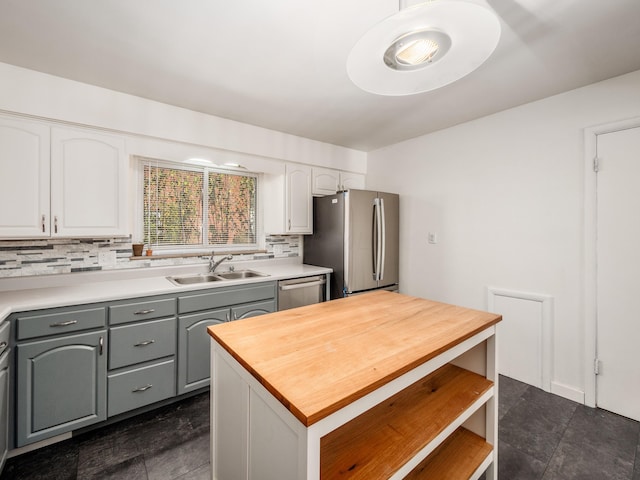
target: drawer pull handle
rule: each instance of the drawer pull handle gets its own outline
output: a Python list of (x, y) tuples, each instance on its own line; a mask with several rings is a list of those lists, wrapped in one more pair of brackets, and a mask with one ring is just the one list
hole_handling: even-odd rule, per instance
[(50, 323), (50, 327), (63, 327), (72, 325), (77, 324), (77, 320), (70, 320), (68, 321), (58, 322), (51, 324)]
[(141, 310), (134, 312), (134, 315), (144, 315), (155, 312), (155, 309), (144, 309), (146, 310)]
[(132, 390), (132, 393), (140, 393), (152, 388), (152, 384), (151, 384), (144, 385), (146, 386), (135, 388), (137, 389)]
[(7, 342), (3, 341), (1, 342), (0, 343), (0, 349), (3, 349), (8, 346)]
[(148, 340), (140, 342), (139, 342), (133, 345), (136, 347), (148, 346), (149, 345), (155, 343), (155, 340)]

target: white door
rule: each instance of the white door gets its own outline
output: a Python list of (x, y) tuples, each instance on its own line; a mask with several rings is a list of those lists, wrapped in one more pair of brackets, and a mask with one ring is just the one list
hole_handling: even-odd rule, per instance
[(597, 355), (600, 362), (599, 373), (596, 379), (596, 402), (599, 407), (636, 420), (640, 420), (640, 310), (637, 305), (640, 294), (640, 127), (599, 135), (597, 139), (597, 155), (600, 163), (597, 178)]
[(117, 137), (67, 128), (53, 128), (51, 136), (51, 198), (52, 236), (102, 236), (123, 235), (127, 233), (126, 217), (127, 197), (125, 142)]
[(0, 122), (0, 206), (0, 237), (8, 238), (15, 237), (49, 237), (49, 164), (50, 152), (49, 127), (40, 123), (1, 117)]

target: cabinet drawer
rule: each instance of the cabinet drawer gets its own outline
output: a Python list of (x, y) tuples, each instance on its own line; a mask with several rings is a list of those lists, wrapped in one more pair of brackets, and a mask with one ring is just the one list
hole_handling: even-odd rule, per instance
[(0, 323), (0, 356), (6, 350), (9, 344), (10, 332), (10, 321)]
[(178, 297), (178, 307), (179, 313), (186, 313), (217, 308), (239, 304), (271, 299), (275, 298), (276, 292), (276, 286), (274, 281), (269, 283), (255, 284), (250, 286), (228, 289), (218, 289), (205, 293), (184, 296)]
[(176, 313), (175, 298), (168, 298), (166, 299), (153, 300), (109, 306), (109, 319), (111, 325), (157, 318), (172, 316)]
[(116, 374), (108, 375), (108, 413), (109, 417), (147, 405), (171, 397), (175, 395), (175, 364), (173, 359), (153, 365), (142, 367)]
[(110, 328), (109, 368), (113, 369), (175, 354), (176, 340), (176, 318), (171, 318), (130, 325), (119, 326)]
[(71, 332), (88, 329), (104, 327), (106, 322), (106, 312), (104, 307), (98, 308), (71, 309), (38, 315), (26, 314), (28, 315), (18, 315), (16, 320), (17, 338), (19, 340), (49, 335), (64, 334)]

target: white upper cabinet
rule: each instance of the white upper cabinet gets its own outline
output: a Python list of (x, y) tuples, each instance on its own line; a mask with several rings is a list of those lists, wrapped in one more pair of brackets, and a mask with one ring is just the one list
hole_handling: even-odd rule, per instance
[(291, 164), (285, 164), (284, 175), (265, 175), (263, 184), (264, 192), (264, 211), (265, 233), (270, 234), (311, 234), (313, 230), (312, 217), (311, 167), (303, 165)]
[(0, 238), (14, 238), (118, 236), (127, 234), (127, 169), (124, 140), (118, 137), (86, 130), (52, 126), (47, 123), (6, 117), (0, 117)]
[(46, 237), (50, 236), (49, 200), (50, 196), (49, 183), (49, 127), (41, 123), (0, 117), (0, 206), (0, 237), (10, 238), (31, 237)]
[(357, 189), (365, 189), (365, 176), (362, 174), (353, 173), (349, 172), (340, 172), (340, 190)]
[(340, 178), (340, 172), (337, 170), (314, 167), (312, 169), (312, 191), (313, 195), (330, 195), (334, 194), (339, 190)]
[(313, 195), (332, 195), (339, 191), (350, 189), (364, 189), (365, 184), (364, 175), (355, 173), (341, 171), (332, 169), (313, 167), (312, 172), (312, 189)]
[(286, 164), (286, 215), (287, 219), (286, 232), (291, 233), (312, 234), (312, 204), (311, 181), (311, 167), (299, 165)]
[(75, 129), (53, 127), (51, 137), (51, 198), (52, 234), (58, 236), (106, 236), (126, 234), (127, 169), (124, 141), (118, 137)]

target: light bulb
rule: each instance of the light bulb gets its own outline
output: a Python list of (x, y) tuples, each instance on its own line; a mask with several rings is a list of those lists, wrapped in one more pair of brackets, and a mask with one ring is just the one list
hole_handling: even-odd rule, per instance
[(437, 53), (439, 49), (438, 43), (430, 39), (416, 39), (399, 48), (396, 54), (396, 58), (399, 63), (415, 66), (430, 61)]

